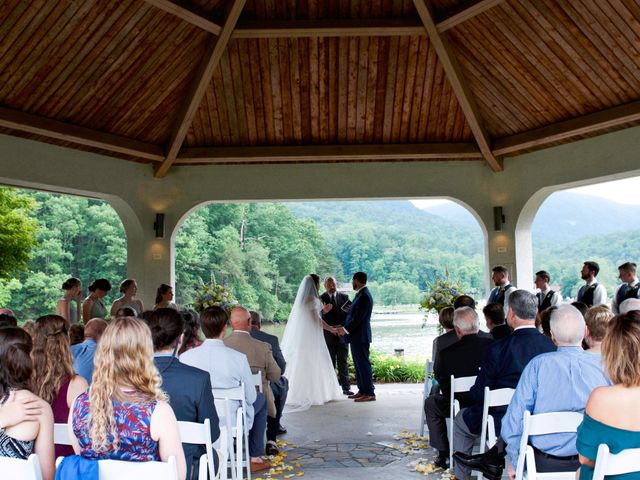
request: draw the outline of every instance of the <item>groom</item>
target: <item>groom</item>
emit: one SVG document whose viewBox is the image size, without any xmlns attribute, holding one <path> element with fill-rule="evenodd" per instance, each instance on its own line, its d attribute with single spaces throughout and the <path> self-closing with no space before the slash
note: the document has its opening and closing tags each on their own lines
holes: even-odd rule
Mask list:
<svg viewBox="0 0 640 480">
<path fill-rule="evenodd" d="M 371 364 L 369 358 L 369 350 L 372 339 L 371 327 L 370 323 L 373 305 L 373 299 L 366 285 L 367 281 L 367 274 L 363 272 L 358 272 L 353 275 L 352 286 L 356 294 L 350 307 L 343 327 L 340 332 L 341 336 L 346 334 L 346 340 L 351 346 L 351 352 L 356 372 L 358 391 L 355 395 L 351 395 L 347 398 L 353 398 L 355 402 L 368 402 L 376 400 L 374 389 Z"/>
</svg>

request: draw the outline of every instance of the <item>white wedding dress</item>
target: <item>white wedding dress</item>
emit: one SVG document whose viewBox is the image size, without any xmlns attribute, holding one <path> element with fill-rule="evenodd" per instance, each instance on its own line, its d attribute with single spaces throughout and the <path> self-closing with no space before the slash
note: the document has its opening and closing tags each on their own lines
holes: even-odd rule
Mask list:
<svg viewBox="0 0 640 480">
<path fill-rule="evenodd" d="M 289 390 L 286 403 L 288 412 L 305 410 L 314 405 L 319 405 L 342 398 L 342 390 L 338 382 L 324 338 L 320 312 L 322 307 L 314 281 L 310 276 L 306 276 L 301 284 L 285 329 L 281 346 L 287 364 L 286 375 L 289 381 Z"/>
</svg>

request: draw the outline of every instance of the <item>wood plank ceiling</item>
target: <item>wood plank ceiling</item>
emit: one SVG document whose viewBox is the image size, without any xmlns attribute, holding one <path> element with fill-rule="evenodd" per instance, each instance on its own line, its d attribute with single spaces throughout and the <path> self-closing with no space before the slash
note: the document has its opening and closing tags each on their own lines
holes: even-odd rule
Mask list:
<svg viewBox="0 0 640 480">
<path fill-rule="evenodd" d="M 8 0 L 0 3 L 0 132 L 103 153 L 128 160 L 152 163 L 159 177 L 178 164 L 361 161 L 425 161 L 455 159 L 485 161 L 495 171 L 501 170 L 504 157 L 640 124 L 640 3 L 635 0 L 246 0 L 126 0 L 115 2 L 103 0 Z"/>
</svg>

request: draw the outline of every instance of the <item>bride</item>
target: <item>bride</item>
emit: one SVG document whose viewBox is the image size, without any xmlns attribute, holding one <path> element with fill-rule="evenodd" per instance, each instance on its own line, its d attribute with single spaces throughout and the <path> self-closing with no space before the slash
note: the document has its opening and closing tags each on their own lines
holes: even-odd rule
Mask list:
<svg viewBox="0 0 640 480">
<path fill-rule="evenodd" d="M 324 322 L 321 317 L 322 305 L 319 296 L 319 276 L 312 274 L 304 278 L 298 290 L 296 298 L 285 329 L 281 347 L 287 363 L 287 376 L 289 380 L 289 390 L 286 403 L 289 411 L 305 410 L 314 405 L 320 405 L 330 401 L 340 399 L 342 391 L 337 379 L 324 338 L 323 328 L 337 335 L 337 330 Z"/>
</svg>

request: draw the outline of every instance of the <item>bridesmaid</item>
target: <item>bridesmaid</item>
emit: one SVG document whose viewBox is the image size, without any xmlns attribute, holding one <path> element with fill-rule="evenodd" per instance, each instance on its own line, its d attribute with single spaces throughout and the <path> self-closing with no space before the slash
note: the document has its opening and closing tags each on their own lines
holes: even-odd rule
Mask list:
<svg viewBox="0 0 640 480">
<path fill-rule="evenodd" d="M 85 300 L 83 304 L 83 319 L 85 323 L 94 318 L 98 318 L 107 319 L 107 310 L 104 304 L 103 299 L 111 289 L 111 285 L 109 281 L 103 278 L 101 278 L 93 281 L 89 288 L 90 293 Z"/>
<path fill-rule="evenodd" d="M 63 297 L 57 302 L 56 313 L 72 324 L 77 324 L 80 320 L 82 297 L 81 286 L 81 282 L 78 278 L 71 277 L 64 282 L 62 286 L 63 293 Z"/>
<path fill-rule="evenodd" d="M 110 314 L 113 319 L 121 308 L 128 307 L 135 311 L 136 316 L 145 310 L 142 301 L 139 299 L 135 298 L 137 291 L 137 284 L 135 279 L 126 279 L 119 285 L 119 290 L 122 294 L 122 296 L 115 300 L 111 307 Z"/>
</svg>

